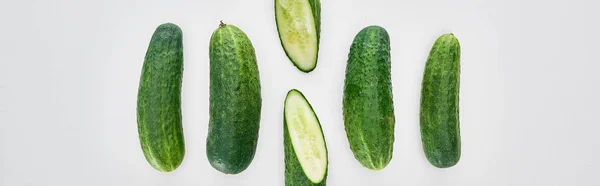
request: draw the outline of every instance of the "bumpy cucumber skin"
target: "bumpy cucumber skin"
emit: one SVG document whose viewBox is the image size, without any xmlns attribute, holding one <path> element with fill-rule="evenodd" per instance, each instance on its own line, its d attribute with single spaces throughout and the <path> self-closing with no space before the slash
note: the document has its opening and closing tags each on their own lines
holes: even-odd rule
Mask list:
<svg viewBox="0 0 600 186">
<path fill-rule="evenodd" d="M 292 144 L 287 125 L 285 113 L 285 108 L 284 111 L 284 141 L 285 163 L 285 186 L 325 186 L 328 172 L 328 165 L 323 179 L 320 183 L 314 183 L 308 178 L 304 172 L 296 155 L 294 148 Z M 322 134 L 324 135 L 318 118 L 308 100 L 307 101 L 313 113 L 319 122 L 319 126 Z M 295 89 L 293 89 L 288 92 L 288 96 L 292 91 L 299 92 L 306 101 L 306 99 L 302 93 Z M 325 138 L 323 135 L 323 140 Z"/>
<path fill-rule="evenodd" d="M 436 41 L 431 50 L 427 60 L 422 84 L 422 88 L 420 114 L 420 124 L 423 148 L 426 156 L 429 162 L 436 167 L 441 168 L 451 167 L 458 163 L 461 153 L 461 148 L 459 118 L 459 100 L 460 66 L 460 45 L 457 38 L 452 34 L 446 34 L 439 37 Z"/>
<path fill-rule="evenodd" d="M 160 171 L 169 172 L 176 169 L 181 163 L 185 154 L 184 136 L 183 135 L 181 109 L 181 92 L 183 69 L 183 56 L 182 33 L 181 29 L 175 24 L 167 23 L 159 26 L 154 33 L 151 40 L 146 54 L 139 85 L 137 107 L 137 115 L 138 131 L 142 149 L 145 157 L 151 166 Z"/>
<path fill-rule="evenodd" d="M 320 37 L 321 25 L 320 27 L 321 19 L 321 5 L 320 0 L 307 0 L 310 4 L 313 15 L 313 18 L 315 22 L 316 29 L 317 35 L 317 45 L 315 63 L 314 67 L 309 69 L 304 69 L 297 65 L 296 61 L 294 61 L 284 46 L 283 41 L 280 36 L 280 43 L 285 53 L 288 58 L 297 69 L 305 73 L 308 73 L 314 70 L 318 64 L 319 51 L 320 41 Z M 277 22 L 276 15 L 276 11 L 275 13 L 275 21 L 278 33 L 280 33 L 279 26 Z M 276 7 L 277 5 L 277 1 L 279 0 L 274 0 L 275 4 Z M 275 12 L 277 8 L 275 7 Z"/>
<path fill-rule="evenodd" d="M 343 111 L 345 128 L 351 149 L 356 159 L 365 167 L 374 170 L 384 169 L 391 160 L 393 152 L 395 118 L 394 113 L 391 78 L 391 69 L 390 42 L 388 33 L 384 28 L 377 26 L 369 26 L 360 31 L 356 36 L 351 47 L 347 64 L 344 90 L 343 105 Z"/>
<path fill-rule="evenodd" d="M 321 5 L 320 0 L 308 0 L 312 10 L 313 16 L 315 23 L 317 35 L 317 44 L 319 44 L 320 40 L 320 33 L 321 25 L 320 27 L 321 20 L 320 22 L 321 16 L 320 18 L 321 12 Z M 317 45 L 317 59 L 318 57 L 318 49 L 319 45 Z"/>
<path fill-rule="evenodd" d="M 254 49 L 246 34 L 235 26 L 222 24 L 212 35 L 210 43 L 210 109 L 209 130 L 207 138 L 207 157 L 210 163 L 216 170 L 228 174 L 236 174 L 241 172 L 249 166 L 254 157 L 256 149 L 260 122 L 261 106 L 261 91 L 258 67 Z"/>
</svg>

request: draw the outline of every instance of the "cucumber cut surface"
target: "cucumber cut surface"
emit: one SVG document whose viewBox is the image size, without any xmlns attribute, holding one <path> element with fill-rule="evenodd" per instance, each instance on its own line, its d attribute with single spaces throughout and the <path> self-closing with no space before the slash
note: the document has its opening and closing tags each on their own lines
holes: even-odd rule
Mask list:
<svg viewBox="0 0 600 186">
<path fill-rule="evenodd" d="M 286 158 L 291 157 L 296 157 L 296 159 L 308 180 L 313 183 L 319 183 L 323 182 L 326 176 L 328 162 L 326 145 L 319 121 L 311 106 L 302 93 L 296 90 L 289 91 L 285 101 L 284 112 L 286 134 L 284 135 L 290 140 L 294 155 L 290 156 L 289 157 L 286 150 Z M 286 174 L 291 171 L 287 170 L 288 168 L 295 168 L 293 165 L 289 167 L 286 165 Z M 286 183 L 288 182 L 287 177 L 295 175 L 286 175 Z M 293 159 L 291 162 L 296 163 Z"/>
<path fill-rule="evenodd" d="M 318 55 L 319 33 L 319 19 L 320 12 L 313 12 L 320 10 L 320 3 L 317 1 L 303 0 L 275 0 L 275 14 L 278 31 L 281 43 L 288 57 L 297 68 L 304 72 L 310 72 L 316 67 Z"/>
</svg>

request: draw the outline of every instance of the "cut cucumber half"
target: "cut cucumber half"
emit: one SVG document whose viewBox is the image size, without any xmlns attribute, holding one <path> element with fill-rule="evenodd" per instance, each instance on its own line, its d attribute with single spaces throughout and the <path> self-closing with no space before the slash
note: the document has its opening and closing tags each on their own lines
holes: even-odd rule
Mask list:
<svg viewBox="0 0 600 186">
<path fill-rule="evenodd" d="M 318 53 L 320 26 L 320 0 L 275 0 L 275 15 L 277 27 L 282 46 L 287 56 L 298 69 L 304 72 L 309 72 L 316 68 Z"/>
<path fill-rule="evenodd" d="M 286 185 L 324 185 L 327 172 L 328 161 L 326 144 L 319 121 L 310 104 L 300 91 L 293 89 L 288 92 L 284 105 L 284 130 L 285 160 L 286 165 L 285 176 Z"/>
</svg>

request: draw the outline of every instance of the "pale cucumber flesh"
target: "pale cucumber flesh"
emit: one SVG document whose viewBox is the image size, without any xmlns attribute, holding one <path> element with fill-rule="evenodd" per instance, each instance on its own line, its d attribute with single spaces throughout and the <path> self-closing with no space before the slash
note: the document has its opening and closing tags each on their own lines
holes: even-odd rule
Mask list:
<svg viewBox="0 0 600 186">
<path fill-rule="evenodd" d="M 310 71 L 316 67 L 318 48 L 318 42 L 316 26 L 310 4 L 307 0 L 276 0 L 275 3 L 276 18 L 279 35 L 283 47 L 291 61 L 302 71 Z"/>
<path fill-rule="evenodd" d="M 288 129 L 293 148 L 296 154 L 298 160 L 304 172 L 311 182 L 316 183 L 320 183 L 324 178 L 327 168 L 327 151 L 320 124 L 313 110 L 308 102 L 302 94 L 296 90 L 291 90 L 286 97 L 284 112 L 285 119 Z"/>
</svg>

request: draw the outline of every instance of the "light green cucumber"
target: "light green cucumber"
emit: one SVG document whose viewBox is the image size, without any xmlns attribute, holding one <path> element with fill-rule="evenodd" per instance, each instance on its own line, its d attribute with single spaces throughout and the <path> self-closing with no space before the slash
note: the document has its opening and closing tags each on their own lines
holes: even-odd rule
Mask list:
<svg viewBox="0 0 600 186">
<path fill-rule="evenodd" d="M 452 34 L 446 34 L 439 37 L 434 44 L 427 60 L 422 83 L 421 103 L 420 112 L 420 124 L 422 141 L 424 152 L 429 162 L 436 167 L 443 168 L 451 167 L 458 163 L 461 153 L 461 145 L 459 119 L 459 99 L 460 77 L 460 45 L 457 38 Z"/>
</svg>

